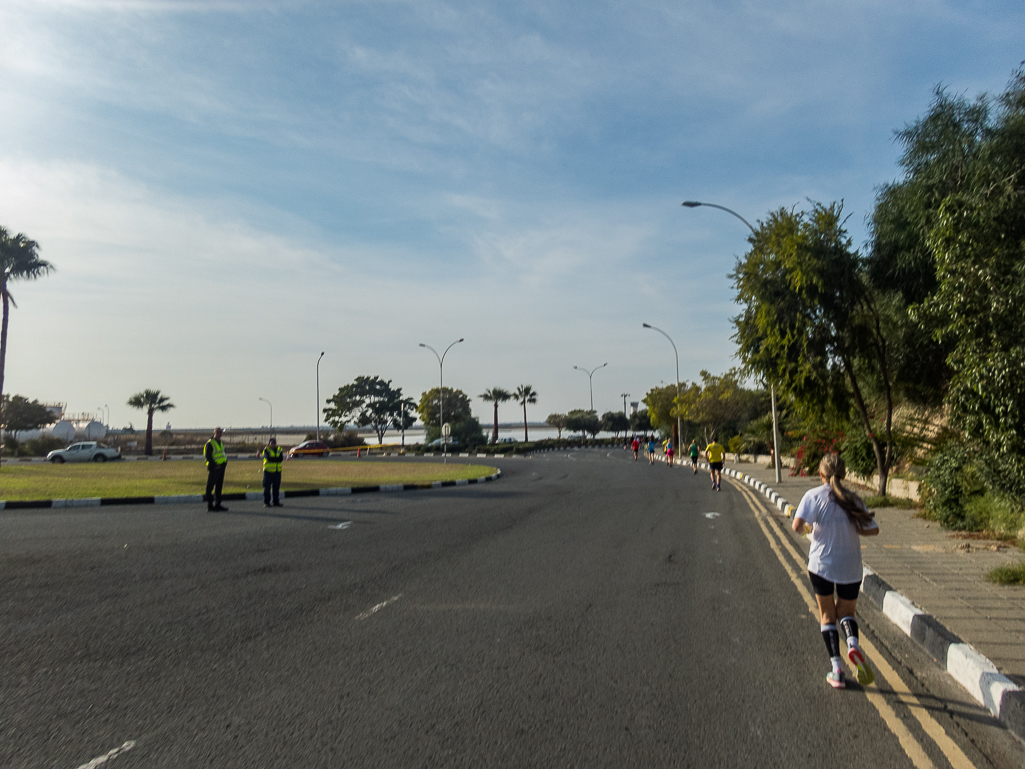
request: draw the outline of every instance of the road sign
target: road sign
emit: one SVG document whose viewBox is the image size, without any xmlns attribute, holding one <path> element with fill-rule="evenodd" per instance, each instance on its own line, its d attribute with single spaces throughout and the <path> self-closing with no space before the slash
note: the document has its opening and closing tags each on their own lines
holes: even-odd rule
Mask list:
<svg viewBox="0 0 1025 769">
<path fill-rule="evenodd" d="M 451 435 L 451 425 L 448 423 L 443 423 L 441 431 L 443 436 L 447 438 Z"/>
</svg>

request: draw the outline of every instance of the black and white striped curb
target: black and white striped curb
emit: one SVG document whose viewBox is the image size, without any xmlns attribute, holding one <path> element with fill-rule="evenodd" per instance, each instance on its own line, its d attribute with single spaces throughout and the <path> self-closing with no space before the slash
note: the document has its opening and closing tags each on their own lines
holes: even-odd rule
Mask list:
<svg viewBox="0 0 1025 769">
<path fill-rule="evenodd" d="M 1020 739 L 1025 740 L 1025 690 L 1000 673 L 991 661 L 942 625 L 939 621 L 916 606 L 902 594 L 894 590 L 868 567 L 864 567 L 862 591 L 880 608 L 885 616 L 936 660 L 977 701 L 1003 722 Z M 738 471 L 724 468 L 722 472 L 751 486 L 759 491 L 778 509 L 790 519 L 797 509 L 766 484 Z M 701 467 L 707 469 L 707 463 L 701 463 Z"/>
<path fill-rule="evenodd" d="M 181 495 L 63 499 L 0 501 L 0 510 L 43 508 L 75 508 L 126 505 L 166 504 L 188 504 L 204 502 L 204 495 L 200 494 Z M 491 475 L 479 478 L 436 482 L 346 487 L 300 490 L 286 490 L 281 493 L 286 498 L 329 496 L 342 496 L 366 493 L 411 491 L 473 485 L 498 480 L 502 474 L 500 470 Z M 263 491 L 230 493 L 222 495 L 222 501 L 259 501 L 263 499 Z"/>
<path fill-rule="evenodd" d="M 889 619 L 944 666 L 947 672 L 981 704 L 997 717 L 1020 739 L 1025 740 L 1025 692 L 1011 680 L 1000 673 L 992 662 L 890 586 L 865 566 L 862 590 L 878 606 Z"/>
</svg>

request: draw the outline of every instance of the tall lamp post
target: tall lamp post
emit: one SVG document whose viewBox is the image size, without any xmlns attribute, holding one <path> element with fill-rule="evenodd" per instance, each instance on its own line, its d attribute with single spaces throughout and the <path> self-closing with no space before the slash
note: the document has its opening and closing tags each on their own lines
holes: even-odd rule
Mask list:
<svg viewBox="0 0 1025 769">
<path fill-rule="evenodd" d="M 322 351 L 317 361 L 316 370 L 317 374 L 316 378 L 317 408 L 316 437 L 319 442 L 320 409 L 319 382 L 319 364 L 325 353 Z"/>
<path fill-rule="evenodd" d="M 593 374 L 598 370 L 607 366 L 607 362 L 589 371 L 587 369 L 574 365 L 573 369 L 581 371 L 589 376 L 590 407 L 590 411 L 594 411 L 593 400 Z"/>
<path fill-rule="evenodd" d="M 781 460 L 779 450 L 779 433 L 776 400 L 774 383 L 770 383 L 772 416 L 773 424 L 773 445 L 775 472 L 775 483 L 781 483 Z M 754 227 L 738 213 L 726 207 L 715 204 L 696 201 L 683 201 L 682 206 L 690 208 L 695 208 L 701 206 L 716 208 L 732 215 L 739 219 L 751 230 L 752 234 L 757 234 Z"/>
<path fill-rule="evenodd" d="M 449 345 L 441 355 L 432 347 L 421 342 L 419 346 L 430 350 L 434 353 L 439 363 L 440 379 L 439 396 L 440 400 L 439 415 L 439 424 L 442 435 L 443 455 L 444 459 L 447 463 L 447 436 L 443 435 L 444 429 L 443 406 L 444 393 L 443 388 L 443 365 L 444 359 L 450 349 L 455 345 L 464 341 L 464 339 L 460 338 Z"/>
<path fill-rule="evenodd" d="M 656 331 L 664 336 L 669 340 L 673 348 L 676 361 L 676 378 L 677 400 L 680 395 L 679 360 L 677 347 L 669 335 L 664 331 L 647 323 L 642 323 L 643 327 Z M 677 444 L 682 441 L 682 421 L 678 411 L 677 424 Z M 677 445 L 676 450 L 678 455 L 682 456 L 682 447 Z"/>
<path fill-rule="evenodd" d="M 259 396 L 258 400 L 262 401 L 267 403 L 270 408 L 270 422 L 269 426 L 271 431 L 273 432 L 273 408 L 271 403 L 269 400 Z M 318 394 L 318 403 L 319 401 L 319 392 Z"/>
</svg>

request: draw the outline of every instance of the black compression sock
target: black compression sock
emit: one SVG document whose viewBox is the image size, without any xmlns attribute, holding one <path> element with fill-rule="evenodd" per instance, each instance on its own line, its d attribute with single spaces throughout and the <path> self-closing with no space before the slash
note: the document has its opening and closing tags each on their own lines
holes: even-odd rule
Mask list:
<svg viewBox="0 0 1025 769">
<path fill-rule="evenodd" d="M 859 642 L 859 631 L 857 622 L 853 616 L 849 616 L 840 619 L 839 623 L 843 630 L 847 638 L 847 642 L 849 646 L 857 647 Z"/>
<path fill-rule="evenodd" d="M 820 628 L 827 650 L 831 659 L 840 657 L 839 644 L 839 634 L 835 624 L 823 624 Z"/>
</svg>

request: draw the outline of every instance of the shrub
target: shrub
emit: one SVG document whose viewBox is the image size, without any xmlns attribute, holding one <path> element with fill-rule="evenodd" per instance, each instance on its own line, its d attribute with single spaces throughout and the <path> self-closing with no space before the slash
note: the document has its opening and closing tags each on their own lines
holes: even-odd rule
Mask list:
<svg viewBox="0 0 1025 769">
<path fill-rule="evenodd" d="M 1010 564 L 993 569 L 987 576 L 988 581 L 1004 585 L 1025 585 L 1025 562 L 1015 564 Z"/>
<path fill-rule="evenodd" d="M 40 436 L 40 437 L 22 442 L 19 448 L 19 452 L 23 455 L 27 456 L 40 457 L 45 456 L 51 451 L 64 448 L 67 444 L 62 440 L 49 436 Z"/>
<path fill-rule="evenodd" d="M 952 440 L 942 445 L 932 456 L 923 485 L 926 516 L 953 530 L 980 531 L 992 531 L 1000 533 L 1017 533 L 1025 520 L 1025 512 L 1019 500 L 993 488 L 989 476 L 1004 464 L 999 458 L 987 457 L 957 441 Z"/>
<path fill-rule="evenodd" d="M 812 475 L 817 474 L 819 463 L 826 454 L 838 451 L 840 443 L 843 439 L 843 433 L 830 429 L 821 428 L 811 430 L 804 435 L 796 452 L 796 461 L 790 475 Z"/>
</svg>

